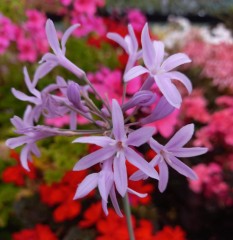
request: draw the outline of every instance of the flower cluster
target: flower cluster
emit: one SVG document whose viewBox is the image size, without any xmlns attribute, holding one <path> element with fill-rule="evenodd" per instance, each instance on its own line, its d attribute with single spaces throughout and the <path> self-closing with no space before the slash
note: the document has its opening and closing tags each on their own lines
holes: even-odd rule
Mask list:
<svg viewBox="0 0 233 240">
<path fill-rule="evenodd" d="M 45 53 L 41 60 L 40 64 L 31 80 L 26 68 L 24 68 L 24 77 L 30 96 L 12 87 L 12 92 L 17 99 L 31 103 L 26 108 L 23 118 L 15 116 L 10 120 L 16 128 L 15 132 L 21 136 L 8 139 L 5 144 L 12 149 L 23 145 L 20 156 L 20 160 L 23 167 L 29 171 L 28 162 L 33 160 L 33 155 L 40 156 L 40 152 L 37 146 L 38 141 L 53 136 L 76 137 L 72 143 L 84 143 L 95 144 L 101 148 L 79 159 L 73 170 L 78 171 L 89 169 L 98 164 L 100 170 L 92 172 L 83 179 L 77 188 L 74 199 L 80 199 L 97 187 L 102 200 L 102 207 L 105 213 L 108 214 L 107 204 L 110 199 L 118 216 L 122 215 L 117 199 L 118 194 L 123 197 L 128 193 L 142 197 L 146 197 L 145 193 L 139 193 L 129 186 L 129 179 L 136 181 L 150 177 L 159 181 L 159 189 L 162 193 L 166 189 L 169 177 L 168 167 L 172 168 L 181 174 L 191 179 L 197 179 L 195 172 L 177 158 L 197 156 L 205 153 L 208 148 L 196 147 L 183 147 L 191 138 L 194 132 L 194 124 L 189 124 L 183 127 L 164 145 L 153 138 L 155 128 L 146 125 L 164 118 L 171 114 L 175 109 L 180 108 L 182 101 L 181 93 L 176 82 L 181 82 L 190 94 L 193 89 L 190 81 L 183 73 L 173 70 L 177 67 L 191 61 L 186 54 L 178 53 L 165 58 L 165 52 L 163 43 L 159 41 L 152 41 L 147 23 L 143 28 L 141 38 L 141 50 L 132 25 L 128 25 L 128 36 L 123 37 L 115 33 L 108 33 L 107 37 L 114 41 L 122 47 L 128 55 L 126 67 L 123 77 L 122 98 L 121 103 L 113 96 L 108 95 L 108 89 L 100 93 L 96 87 L 90 80 L 84 70 L 77 66 L 66 57 L 66 43 L 69 37 L 80 25 L 76 24 L 67 29 L 59 42 L 54 24 L 51 20 L 46 20 L 46 33 L 48 42 L 54 53 Z M 55 83 L 50 84 L 40 91 L 37 87 L 38 82 L 57 66 L 63 67 L 74 75 L 79 81 L 66 80 L 58 75 Z M 51 127 L 39 124 L 42 117 L 46 118 L 59 117 L 69 115 L 70 119 L 70 129 Z M 146 78 L 135 93 L 126 95 L 127 84 L 135 78 L 144 74 Z M 156 155 L 149 163 L 139 152 L 140 148 L 145 144 L 155 151 Z M 79 129 L 78 115 L 83 117 L 93 126 L 88 129 Z M 138 169 L 133 175 L 128 176 L 127 167 L 128 162 Z M 137 118 L 137 113 L 145 108 L 153 110 L 145 112 L 143 118 Z M 153 106 L 158 96 L 154 91 L 155 86 L 161 95 L 154 108 Z M 68 200 L 66 196 L 65 200 L 61 199 L 57 204 L 64 205 Z M 142 59 L 145 66 L 137 65 Z M 41 191 L 48 191 L 45 186 Z M 43 201 L 50 201 L 45 197 Z M 75 215 L 79 211 L 77 206 Z M 118 86 L 108 86 L 114 88 Z"/>
</svg>

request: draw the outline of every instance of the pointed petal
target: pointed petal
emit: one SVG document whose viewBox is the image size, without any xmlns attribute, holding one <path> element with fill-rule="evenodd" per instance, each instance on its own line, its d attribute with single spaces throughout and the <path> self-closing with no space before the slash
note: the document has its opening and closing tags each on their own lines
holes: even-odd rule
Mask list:
<svg viewBox="0 0 233 240">
<path fill-rule="evenodd" d="M 149 71 L 145 68 L 141 66 L 137 66 L 130 69 L 130 70 L 125 73 L 124 77 L 124 81 L 127 82 L 139 76 L 140 75 L 145 74 L 143 73 L 148 73 Z"/>
<path fill-rule="evenodd" d="M 56 55 L 61 53 L 60 45 L 58 39 L 56 30 L 54 24 L 52 20 L 48 19 L 46 23 L 46 35 L 50 46 L 53 50 Z"/>
<path fill-rule="evenodd" d="M 117 43 L 128 53 L 128 48 L 125 41 L 123 37 L 122 38 L 119 34 L 115 33 L 111 33 L 111 32 L 107 34 L 107 38 L 108 38 L 116 42 Z"/>
<path fill-rule="evenodd" d="M 138 154 L 132 149 L 127 147 L 126 149 L 125 147 L 125 155 L 127 159 L 131 164 L 135 166 L 147 175 L 153 178 L 158 179 L 159 179 L 158 173 L 156 171 L 149 163 Z"/>
<path fill-rule="evenodd" d="M 98 173 L 95 173 L 91 174 L 84 178 L 84 179 L 79 185 L 76 192 L 74 198 L 72 199 L 78 199 L 84 197 L 95 188 L 96 188 L 98 181 Z"/>
<path fill-rule="evenodd" d="M 162 149 L 164 148 L 163 145 L 162 145 L 152 138 L 151 138 L 149 142 L 150 147 L 157 153 L 159 154 Z"/>
<path fill-rule="evenodd" d="M 163 69 L 167 72 L 181 65 L 186 63 L 190 63 L 191 61 L 191 60 L 186 54 L 182 53 L 178 53 L 173 55 L 172 55 L 166 59 L 163 63 L 161 67 L 161 69 Z"/>
<path fill-rule="evenodd" d="M 193 147 L 191 148 L 182 148 L 174 149 L 172 150 L 172 154 L 176 156 L 177 157 L 189 157 L 198 156 L 204 154 L 208 151 L 208 148 L 200 147 Z"/>
<path fill-rule="evenodd" d="M 108 137 L 104 136 L 92 136 L 94 137 L 90 136 L 92 137 L 80 137 L 74 140 L 73 143 L 86 143 L 93 144 L 103 147 L 107 146 L 113 143 L 114 140 Z"/>
<path fill-rule="evenodd" d="M 40 97 L 40 92 L 34 88 L 31 81 L 26 67 L 23 68 L 24 79 L 28 89 L 30 92 L 31 93 L 37 97 Z"/>
<path fill-rule="evenodd" d="M 65 46 L 68 39 L 75 29 L 79 27 L 81 25 L 79 24 L 75 24 L 73 25 L 67 29 L 63 35 L 62 39 L 61 40 L 61 45 L 63 54 L 65 54 L 66 48 Z"/>
<path fill-rule="evenodd" d="M 123 216 L 120 209 L 117 199 L 114 187 L 112 187 L 110 192 L 110 196 L 113 206 L 115 210 L 118 215 L 118 216 L 123 217 Z"/>
<path fill-rule="evenodd" d="M 22 101 L 26 101 L 36 104 L 38 103 L 38 99 L 34 97 L 29 96 L 20 91 L 19 91 L 14 88 L 11 89 L 13 95 L 18 99 Z"/>
<path fill-rule="evenodd" d="M 155 53 L 155 61 L 154 59 L 155 64 L 155 68 L 157 71 L 160 67 L 163 61 L 164 57 L 164 46 L 163 42 L 159 41 L 154 41 L 153 44 L 154 49 Z"/>
<path fill-rule="evenodd" d="M 141 198 L 143 198 L 147 196 L 149 194 L 145 193 L 146 194 L 138 193 L 139 192 L 132 190 L 134 189 L 128 188 L 128 192 Z"/>
<path fill-rule="evenodd" d="M 105 202 L 108 202 L 108 196 L 112 187 L 113 187 L 113 173 L 109 171 L 104 171 L 102 170 L 99 174 L 98 183 L 98 187 L 100 194 L 102 198 Z"/>
<path fill-rule="evenodd" d="M 107 201 L 106 201 L 102 199 L 102 208 L 106 216 L 108 216 L 108 210 L 107 205 Z"/>
<path fill-rule="evenodd" d="M 120 155 L 114 158 L 113 166 L 114 172 L 114 180 L 116 188 L 119 193 L 122 197 L 124 197 L 126 193 L 128 185 L 127 173 L 125 161 L 126 160 L 123 152 L 120 152 L 116 155 Z"/>
<path fill-rule="evenodd" d="M 28 171 L 30 171 L 28 164 L 28 160 L 30 152 L 30 145 L 28 144 L 29 145 L 25 145 L 22 149 L 20 155 L 20 160 L 22 167 Z"/>
<path fill-rule="evenodd" d="M 117 100 L 113 99 L 112 102 L 112 115 L 113 133 L 116 140 L 121 140 L 126 138 L 125 130 L 124 125 L 124 119 L 122 111 L 120 106 Z"/>
<path fill-rule="evenodd" d="M 135 173 L 131 175 L 129 179 L 133 181 L 137 181 L 142 179 L 144 180 L 148 178 L 148 176 L 140 170 L 136 171 Z M 149 164 L 153 167 L 155 167 L 157 164 L 158 166 L 158 164 L 161 159 L 161 154 L 160 156 L 159 154 L 155 156 Z"/>
<path fill-rule="evenodd" d="M 193 170 L 178 159 L 174 156 L 170 154 L 169 153 L 168 157 L 170 161 L 167 162 L 171 167 L 181 174 L 189 178 L 194 180 L 198 179 L 197 175 L 196 174 Z"/>
<path fill-rule="evenodd" d="M 174 149 L 174 150 L 181 147 L 187 143 L 191 138 L 194 132 L 194 124 L 189 124 L 183 127 L 174 134 L 174 135 L 165 146 L 166 148 L 170 150 L 170 149 Z"/>
<path fill-rule="evenodd" d="M 5 143 L 6 143 L 6 146 L 12 149 L 13 149 L 22 145 L 28 142 L 28 136 L 18 136 L 20 137 L 16 137 L 8 139 Z"/>
<path fill-rule="evenodd" d="M 158 75 L 155 80 L 158 87 L 166 99 L 170 104 L 176 108 L 180 108 L 180 107 L 182 100 L 181 96 L 177 88 L 176 87 L 169 78 L 168 78 L 164 75 L 162 73 L 159 77 Z"/>
<path fill-rule="evenodd" d="M 134 52 L 136 53 L 138 49 L 138 42 L 134 32 L 134 30 L 131 24 L 129 24 L 128 27 L 129 36 L 130 36 L 132 44 L 132 48 L 133 52 Z"/>
<path fill-rule="evenodd" d="M 156 130 L 152 127 L 143 127 L 141 128 L 136 130 L 132 132 L 128 135 L 128 138 L 126 142 L 129 146 L 130 145 L 138 147 L 147 142 L 153 135 L 155 131 Z"/>
<path fill-rule="evenodd" d="M 148 116 L 140 120 L 140 121 L 142 124 L 142 125 L 150 123 L 161 119 L 166 117 L 173 112 L 175 108 L 170 104 L 169 103 L 164 96 L 162 96 L 159 101 L 155 108 L 153 109 L 152 113 Z"/>
<path fill-rule="evenodd" d="M 146 23 L 142 31 L 141 39 L 142 45 L 143 55 L 143 59 L 146 66 L 149 70 L 152 70 L 155 66 L 155 52 L 152 41 L 151 40 L 149 33 L 148 24 Z"/>
<path fill-rule="evenodd" d="M 80 159 L 76 164 L 73 169 L 74 171 L 78 171 L 86 169 L 98 163 L 102 162 L 108 158 L 109 158 L 114 155 L 115 151 L 116 150 L 112 147 L 105 147 L 103 148 L 98 150 Z"/>
<path fill-rule="evenodd" d="M 167 73 L 171 79 L 177 80 L 181 82 L 186 88 L 189 94 L 192 92 L 192 84 L 189 78 L 183 74 L 177 71 L 174 71 Z"/>
<path fill-rule="evenodd" d="M 58 65 L 57 63 L 53 62 L 45 62 L 41 64 L 37 69 L 34 75 L 33 82 L 33 86 L 35 87 L 38 82 L 38 80 L 42 78 L 49 73 L 52 69 Z"/>
<path fill-rule="evenodd" d="M 159 178 L 160 176 L 159 183 L 159 190 L 160 192 L 164 192 L 167 186 L 168 180 L 168 167 L 165 161 L 163 159 L 161 162 L 160 160 L 159 167 Z"/>
</svg>

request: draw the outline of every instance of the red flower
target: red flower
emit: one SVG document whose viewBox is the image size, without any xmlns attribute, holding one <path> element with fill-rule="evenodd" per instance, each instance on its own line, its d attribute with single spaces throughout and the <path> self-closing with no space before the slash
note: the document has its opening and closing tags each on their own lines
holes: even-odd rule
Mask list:
<svg viewBox="0 0 233 240">
<path fill-rule="evenodd" d="M 91 205 L 84 213 L 84 219 L 79 222 L 78 225 L 79 227 L 83 228 L 90 227 L 96 224 L 103 215 L 103 212 L 102 207 L 100 202 L 99 202 Z"/>
<path fill-rule="evenodd" d="M 57 207 L 53 213 L 54 220 L 57 222 L 62 222 L 66 220 L 71 220 L 77 216 L 80 213 L 81 209 L 81 204 L 79 202 L 71 200 L 69 200 L 62 203 L 62 204 Z"/>
<path fill-rule="evenodd" d="M 68 171 L 64 176 L 60 182 L 61 183 L 54 183 L 50 186 L 45 184 L 41 185 L 39 189 L 40 197 L 41 197 L 41 201 L 49 206 L 56 206 L 56 208 L 53 213 L 54 220 L 57 222 L 61 222 L 66 220 L 70 220 L 74 218 L 79 214 L 81 210 L 81 206 L 79 202 L 73 200 L 77 186 L 84 178 L 85 177 L 87 172 L 85 171 L 76 172 L 72 171 Z"/>
<path fill-rule="evenodd" d="M 147 220 L 140 220 L 140 225 L 135 231 L 135 238 L 138 239 L 149 240 L 153 240 L 154 238 L 153 232 L 153 228 L 152 223 Z"/>
<path fill-rule="evenodd" d="M 177 226 L 175 227 L 165 226 L 162 230 L 156 233 L 154 240 L 185 240 L 186 238 L 186 233 L 180 228 L 182 227 Z"/>
<path fill-rule="evenodd" d="M 39 224 L 37 225 L 36 225 L 34 229 L 26 229 L 19 232 L 13 234 L 12 236 L 12 240 L 56 240 L 58 239 L 54 233 L 53 233 L 49 227 L 49 226 Z"/>
<path fill-rule="evenodd" d="M 6 183 L 13 183 L 18 186 L 21 186 L 25 185 L 25 178 L 34 179 L 36 178 L 36 170 L 30 162 L 29 165 L 30 171 L 25 170 L 25 169 L 21 166 L 19 158 L 19 154 L 12 150 L 11 151 L 9 156 L 17 161 L 17 165 L 8 167 L 2 172 L 2 181 Z"/>
</svg>

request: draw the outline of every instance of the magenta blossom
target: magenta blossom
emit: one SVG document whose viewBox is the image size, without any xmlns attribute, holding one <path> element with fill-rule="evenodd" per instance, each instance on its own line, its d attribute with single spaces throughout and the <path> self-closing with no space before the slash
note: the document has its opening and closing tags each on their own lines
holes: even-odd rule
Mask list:
<svg viewBox="0 0 233 240">
<path fill-rule="evenodd" d="M 80 159 L 75 165 L 74 170 L 83 170 L 88 168 L 98 163 L 102 163 L 110 158 L 114 158 L 113 163 L 114 180 L 117 190 L 121 196 L 125 196 L 127 190 L 128 184 L 126 167 L 125 163 L 126 159 L 133 165 L 140 169 L 144 173 L 153 178 L 158 179 L 158 175 L 152 166 L 129 146 L 137 147 L 148 141 L 154 133 L 154 129 L 150 127 L 143 127 L 137 130 L 131 132 L 127 135 L 125 130 L 123 114 L 121 109 L 117 101 L 113 99 L 112 104 L 112 132 L 110 136 L 113 135 L 113 138 L 108 136 L 81 137 L 74 140 L 74 142 L 83 143 L 88 143 L 95 144 L 102 147 L 101 149 L 94 152 Z"/>
<path fill-rule="evenodd" d="M 149 35 L 148 25 L 146 24 L 143 29 L 141 41 L 142 41 L 143 58 L 146 68 L 142 66 L 137 66 L 132 68 L 125 74 L 124 79 L 126 83 L 136 77 L 145 73 L 149 73 L 154 80 L 160 90 L 170 104 L 178 109 L 180 106 L 182 101 L 180 93 L 175 85 L 171 80 L 177 80 L 184 84 L 184 85 L 190 94 L 192 90 L 192 86 L 190 80 L 183 74 L 179 72 L 175 71 L 170 71 L 175 68 L 185 63 L 191 62 L 187 55 L 182 53 L 178 53 L 171 56 L 164 60 L 164 45 L 161 41 L 156 41 L 152 42 Z"/>
<path fill-rule="evenodd" d="M 159 189 L 162 193 L 166 189 L 168 181 L 168 165 L 174 169 L 181 174 L 191 179 L 197 179 L 197 176 L 193 170 L 180 161 L 177 157 L 191 157 L 200 155 L 206 153 L 208 149 L 202 147 L 184 148 L 183 145 L 187 143 L 191 138 L 193 134 L 194 130 L 194 124 L 188 124 L 179 130 L 169 141 L 165 146 L 163 146 L 153 139 L 150 140 L 150 146 L 157 154 L 150 163 L 154 168 L 157 164 L 159 168 Z M 132 180 L 136 180 L 148 178 L 145 174 L 140 171 L 135 172 L 130 178 Z"/>
</svg>

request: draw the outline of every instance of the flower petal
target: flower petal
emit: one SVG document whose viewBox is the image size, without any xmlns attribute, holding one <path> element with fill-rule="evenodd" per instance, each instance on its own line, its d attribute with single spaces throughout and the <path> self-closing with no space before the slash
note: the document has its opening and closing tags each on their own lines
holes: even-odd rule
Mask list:
<svg viewBox="0 0 233 240">
<path fill-rule="evenodd" d="M 138 42 L 134 32 L 134 30 L 131 24 L 128 25 L 128 30 L 132 45 L 132 52 L 135 52 L 136 53 L 138 49 Z"/>
<path fill-rule="evenodd" d="M 65 54 L 66 48 L 65 46 L 68 39 L 74 30 L 80 26 L 80 24 L 75 24 L 73 25 L 66 30 L 62 37 L 61 41 L 61 45 L 63 54 Z"/>
<path fill-rule="evenodd" d="M 166 189 L 168 181 L 168 167 L 164 160 L 162 160 L 161 162 L 160 160 L 159 167 L 159 178 L 160 176 L 159 182 L 159 186 L 158 184 L 159 190 L 160 192 L 164 192 L 165 188 Z"/>
<path fill-rule="evenodd" d="M 74 140 L 72 143 L 86 143 L 93 144 L 103 147 L 107 146 L 112 143 L 113 143 L 114 140 L 108 137 L 104 136 L 91 136 L 89 137 L 80 137 Z"/>
<path fill-rule="evenodd" d="M 160 152 L 164 147 L 162 145 L 152 138 L 151 138 L 149 142 L 150 147 L 157 153 L 159 154 Z"/>
<path fill-rule="evenodd" d="M 146 124 L 159 120 L 166 117 L 167 116 L 173 112 L 175 108 L 170 104 L 169 103 L 164 96 L 162 96 L 159 101 L 155 108 L 153 110 L 150 115 L 140 120 L 140 121 L 143 125 Z"/>
<path fill-rule="evenodd" d="M 117 43 L 128 53 L 128 48 L 126 43 L 123 37 L 122 38 L 119 34 L 115 33 L 111 33 L 111 32 L 107 34 L 107 38 L 108 38 L 116 42 Z"/>
<path fill-rule="evenodd" d="M 164 57 L 164 46 L 163 42 L 159 41 L 153 41 L 153 45 L 155 53 L 155 61 L 154 59 L 155 64 L 155 68 L 157 71 L 160 67 L 163 61 Z"/>
<path fill-rule="evenodd" d="M 28 162 L 30 151 L 30 145 L 28 144 L 29 145 L 25 145 L 22 149 L 20 155 L 20 160 L 22 167 L 28 171 L 30 171 L 28 164 Z"/>
<path fill-rule="evenodd" d="M 126 135 L 124 125 L 124 119 L 122 111 L 120 106 L 117 100 L 113 99 L 112 102 L 112 115 L 113 133 L 116 140 L 122 140 L 126 138 Z"/>
<path fill-rule="evenodd" d="M 127 82 L 139 76 L 140 75 L 145 74 L 143 73 L 148 73 L 149 71 L 145 68 L 141 66 L 135 66 L 125 73 L 124 77 L 124 81 Z"/>
<path fill-rule="evenodd" d="M 122 197 L 124 197 L 126 193 L 128 185 L 127 173 L 125 161 L 126 160 L 123 152 L 118 152 L 117 156 L 114 159 L 113 165 L 114 173 L 114 180 L 116 188 L 119 193 Z"/>
<path fill-rule="evenodd" d="M 170 154 L 168 154 L 168 157 L 170 161 L 167 161 L 168 164 L 174 169 L 181 174 L 189 178 L 194 180 L 198 179 L 197 175 L 196 174 L 193 170 L 178 159 L 174 156 Z"/>
<path fill-rule="evenodd" d="M 104 201 L 108 202 L 108 196 L 112 187 L 113 187 L 113 173 L 109 171 L 103 171 L 103 170 L 99 173 L 98 184 L 98 188 L 101 196 Z"/>
<path fill-rule="evenodd" d="M 11 89 L 13 95 L 18 99 L 22 101 L 26 101 L 36 104 L 38 103 L 38 99 L 35 97 L 29 96 L 20 91 L 19 91 L 14 88 Z"/>
<path fill-rule="evenodd" d="M 167 72 L 181 65 L 186 63 L 190 63 L 191 61 L 191 60 L 186 54 L 182 53 L 177 53 L 173 55 L 172 55 L 166 59 L 163 63 L 161 67 L 161 69 L 163 69 Z"/>
<path fill-rule="evenodd" d="M 115 191 L 115 189 L 116 188 L 112 187 L 110 192 L 110 196 L 113 206 L 115 210 L 118 215 L 118 216 L 123 217 L 123 216 L 120 209 L 117 199 Z"/>
<path fill-rule="evenodd" d="M 138 193 L 139 192 L 132 190 L 134 189 L 128 188 L 128 192 L 141 198 L 143 198 L 147 196 L 149 194 L 145 193 L 146 194 Z"/>
<path fill-rule="evenodd" d="M 18 136 L 20 137 L 16 137 L 8 139 L 5 143 L 6 143 L 6 146 L 12 149 L 13 149 L 24 144 L 28 142 L 29 138 L 28 136 Z"/>
<path fill-rule="evenodd" d="M 200 147 L 194 147 L 190 148 L 180 148 L 172 150 L 172 154 L 176 156 L 177 157 L 189 157 L 198 156 L 204 154 L 208 151 L 208 148 Z"/>
<path fill-rule="evenodd" d="M 86 169 L 92 166 L 109 158 L 114 155 L 115 151 L 116 150 L 112 147 L 105 147 L 103 148 L 98 150 L 80 159 L 76 164 L 73 169 L 74 171 L 78 171 Z"/>
<path fill-rule="evenodd" d="M 52 20 L 48 19 L 46 23 L 46 35 L 50 46 L 53 50 L 56 55 L 60 53 L 61 53 L 60 45 L 58 39 L 56 30 L 54 24 Z"/>
<path fill-rule="evenodd" d="M 186 88 L 187 89 L 189 94 L 192 92 L 192 84 L 189 78 L 183 74 L 177 71 L 173 71 L 168 73 L 167 73 L 170 77 L 172 79 L 180 81 Z"/>
<path fill-rule="evenodd" d="M 194 132 L 194 124 L 189 124 L 183 127 L 178 131 L 174 134 L 174 135 L 165 146 L 167 149 L 172 150 L 174 149 L 175 150 L 180 147 L 181 147 L 187 143 L 191 138 Z"/>
<path fill-rule="evenodd" d="M 130 145 L 138 147 L 147 142 L 153 135 L 155 131 L 156 130 L 152 127 L 143 127 L 141 128 L 136 130 L 132 132 L 128 135 L 128 138 L 126 142 L 129 146 Z"/>
<path fill-rule="evenodd" d="M 126 149 L 125 147 L 125 155 L 127 159 L 131 164 L 135 166 L 147 175 L 153 178 L 158 179 L 159 179 L 158 173 L 156 171 L 149 163 L 138 154 L 132 149 L 127 147 Z"/>
<path fill-rule="evenodd" d="M 166 99 L 170 104 L 176 108 L 180 108 L 180 107 L 182 100 L 181 96 L 179 92 L 176 87 L 169 78 L 162 74 L 155 78 L 156 83 L 158 87 Z"/>
<path fill-rule="evenodd" d="M 95 188 L 96 188 L 98 181 L 98 175 L 100 174 L 96 173 L 92 173 L 94 174 L 91 174 L 84 178 L 84 179 L 79 185 L 76 192 L 74 198 L 72 199 L 78 199 L 84 197 Z"/>
<path fill-rule="evenodd" d="M 155 51 L 153 45 L 153 44 L 150 37 L 149 32 L 148 24 L 146 23 L 142 31 L 141 39 L 142 45 L 143 55 L 143 59 L 146 66 L 149 70 L 152 70 L 155 66 Z"/>
</svg>

